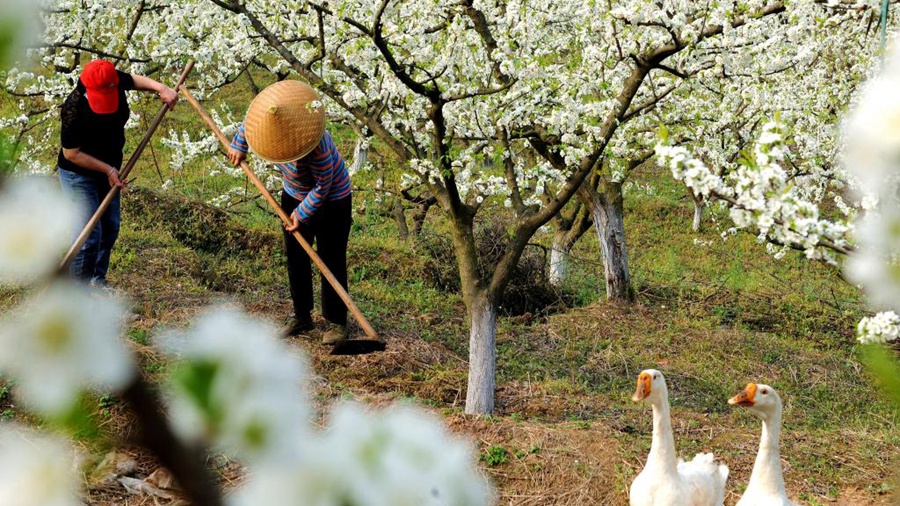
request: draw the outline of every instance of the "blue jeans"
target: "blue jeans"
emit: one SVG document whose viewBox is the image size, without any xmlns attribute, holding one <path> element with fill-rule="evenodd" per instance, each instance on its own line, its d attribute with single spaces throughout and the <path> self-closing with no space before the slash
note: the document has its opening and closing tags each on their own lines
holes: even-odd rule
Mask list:
<svg viewBox="0 0 900 506">
<path fill-rule="evenodd" d="M 117 194 L 70 265 L 70 274 L 72 278 L 98 285 L 107 285 L 106 277 L 109 266 L 111 250 L 118 237 L 120 225 L 120 194 Z M 107 178 L 82 175 L 65 169 L 58 169 L 59 177 L 63 192 L 71 199 L 79 205 L 81 212 L 72 236 L 73 244 L 110 190 Z"/>
</svg>

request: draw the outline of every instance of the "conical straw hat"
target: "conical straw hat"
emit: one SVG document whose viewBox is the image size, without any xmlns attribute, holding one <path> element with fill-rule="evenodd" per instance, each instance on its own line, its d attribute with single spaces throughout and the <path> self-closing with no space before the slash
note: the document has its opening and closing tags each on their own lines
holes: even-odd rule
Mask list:
<svg viewBox="0 0 900 506">
<path fill-rule="evenodd" d="M 287 163 L 303 157 L 313 150 L 321 140 L 325 129 L 325 109 L 316 90 L 307 84 L 296 80 L 284 80 L 268 86 L 251 102 L 244 122 L 246 141 L 255 154 L 271 163 Z"/>
</svg>

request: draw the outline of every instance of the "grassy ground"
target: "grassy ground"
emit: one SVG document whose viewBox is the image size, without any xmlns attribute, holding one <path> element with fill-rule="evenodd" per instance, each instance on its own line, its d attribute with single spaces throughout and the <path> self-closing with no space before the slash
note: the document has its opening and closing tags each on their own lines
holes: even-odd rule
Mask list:
<svg viewBox="0 0 900 506">
<path fill-rule="evenodd" d="M 893 456 L 900 447 L 896 415 L 869 384 L 852 343 L 853 323 L 860 309 L 856 295 L 830 268 L 794 259 L 775 262 L 744 236 L 698 248 L 687 230 L 687 209 L 672 211 L 662 188 L 655 196 L 633 195 L 628 228 L 639 303 L 631 307 L 596 301 L 554 314 L 499 319 L 497 412 L 491 417 L 464 416 L 467 329 L 460 297 L 432 288 L 424 269 L 427 258 L 392 234 L 392 223 L 359 215 L 351 239 L 351 286 L 356 302 L 390 343 L 386 353 L 353 358 L 329 356 L 317 342 L 319 331 L 289 341 L 310 354 L 316 375 L 315 394 L 324 407 L 332 399 L 356 398 L 376 405 L 395 400 L 411 401 L 441 413 L 455 430 L 470 435 L 505 504 L 627 504 L 627 488 L 650 448 L 650 408 L 629 401 L 637 372 L 650 366 L 662 370 L 669 380 L 678 451 L 687 458 L 700 451 L 714 451 L 732 468 L 727 504 L 735 504 L 749 475 L 759 436 L 758 420 L 724 402 L 748 381 L 766 382 L 780 390 L 786 406 L 783 448 L 785 475 L 791 496 L 803 504 L 890 504 Z M 152 336 L 169 326 L 186 324 L 209 304 L 226 299 L 242 304 L 252 313 L 276 322 L 290 311 L 279 234 L 273 222 L 250 229 L 214 209 L 186 199 L 140 190 L 126 197 L 125 230 L 113 259 L 112 282 L 130 297 L 138 317 L 127 331 L 142 355 L 146 373 L 156 375 L 167 367 L 150 346 Z M 597 298 L 598 269 L 595 245 L 588 237 L 575 253 L 574 284 L 566 289 L 583 302 Z M 116 399 L 101 398 L 96 405 L 112 425 L 127 433 L 128 423 Z M 113 486 L 93 490 L 94 503 L 135 502 Z M 2 416 L 19 417 L 9 393 L 4 394 Z M 141 459 L 143 473 L 152 470 L 152 461 Z M 7 293 L 5 306 L 19 297 Z"/>
<path fill-rule="evenodd" d="M 794 257 L 774 261 L 751 237 L 738 235 L 724 242 L 709 219 L 705 234 L 689 233 L 691 207 L 680 186 L 649 168 L 636 179 L 652 190 L 631 188 L 626 196 L 628 245 L 638 304 L 626 306 L 602 302 L 602 268 L 595 239 L 588 235 L 576 248 L 565 300 L 575 302 L 563 310 L 499 318 L 497 411 L 493 417 L 464 416 L 468 329 L 461 297 L 434 287 L 423 251 L 398 239 L 393 223 L 375 215 L 371 192 L 357 192 L 357 202 L 366 201 L 367 214 L 356 214 L 350 249 L 351 294 L 372 323 L 389 340 L 388 352 L 360 357 L 331 357 L 318 343 L 319 331 L 289 340 L 312 357 L 315 397 L 324 407 L 333 399 L 355 398 L 375 405 L 398 400 L 414 402 L 442 414 L 453 429 L 470 436 L 481 457 L 481 465 L 497 484 L 501 504 L 627 505 L 627 489 L 650 447 L 650 408 L 629 401 L 638 371 L 651 367 L 664 371 L 669 382 L 678 453 L 689 458 L 698 451 L 714 451 L 731 469 L 726 504 L 735 504 L 748 479 L 759 437 L 759 420 L 725 402 L 751 380 L 775 386 L 786 402 L 782 454 L 789 494 L 801 504 L 891 504 L 900 438 L 897 414 L 870 384 L 853 341 L 854 325 L 864 310 L 857 290 L 840 279 L 836 269 Z M 130 297 L 137 317 L 127 329 L 149 375 L 161 374 L 167 366 L 152 349 L 152 337 L 167 327 L 186 324 L 211 303 L 224 300 L 240 303 L 253 314 L 278 322 L 290 312 L 279 227 L 254 200 L 239 205 L 227 216 L 199 202 L 242 182 L 209 175 L 211 160 L 174 174 L 167 167 L 169 153 L 157 147 L 137 167 L 139 189 L 125 196 L 124 231 L 113 256 L 112 283 Z M 127 436 L 129 421 L 115 397 L 96 399 L 97 409 L 114 431 Z M 138 504 L 149 500 L 130 498 L 117 487 L 101 486 L 90 491 L 91 504 Z M 164 127 L 202 132 L 202 123 L 181 105 Z M 25 418 L 6 387 L 0 382 L 0 418 Z M 149 191 L 173 176 L 176 192 L 191 199 Z M 24 294 L 0 292 L 0 309 L 10 308 Z M 137 452 L 140 476 L 149 473 L 155 464 Z M 230 481 L 240 472 L 229 466 L 222 471 Z M 354 183 L 366 187 L 372 175 L 360 175 Z M 338 135 L 346 153 L 351 138 Z M 440 229 L 439 220 L 431 220 L 430 229 Z"/>
</svg>

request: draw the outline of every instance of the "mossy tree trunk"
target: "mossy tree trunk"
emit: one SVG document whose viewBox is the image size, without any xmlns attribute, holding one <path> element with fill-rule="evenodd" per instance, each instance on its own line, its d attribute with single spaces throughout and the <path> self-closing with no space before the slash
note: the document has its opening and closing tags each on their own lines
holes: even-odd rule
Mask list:
<svg viewBox="0 0 900 506">
<path fill-rule="evenodd" d="M 590 229 L 592 221 L 590 207 L 585 205 L 578 199 L 573 199 L 569 212 L 561 212 L 553 219 L 554 233 L 550 250 L 549 281 L 553 286 L 559 287 L 564 283 L 568 275 L 569 261 L 571 250 L 583 234 Z"/>
<path fill-rule="evenodd" d="M 632 303 L 636 297 L 631 283 L 625 237 L 622 186 L 622 182 L 603 181 L 597 190 L 590 190 L 592 206 L 593 221 L 602 252 L 606 285 L 607 299 Z"/>
</svg>

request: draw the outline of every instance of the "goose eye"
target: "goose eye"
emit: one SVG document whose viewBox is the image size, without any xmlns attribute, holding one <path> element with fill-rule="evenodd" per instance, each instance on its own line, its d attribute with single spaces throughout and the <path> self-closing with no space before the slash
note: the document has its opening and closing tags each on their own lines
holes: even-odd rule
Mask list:
<svg viewBox="0 0 900 506">
<path fill-rule="evenodd" d="M 762 389 L 764 390 L 761 390 L 761 394 L 765 395 L 767 394 L 767 390 L 766 389 Z"/>
<path fill-rule="evenodd" d="M 658 375 L 653 375 L 653 379 L 656 380 L 654 379 L 658 379 Z"/>
</svg>

